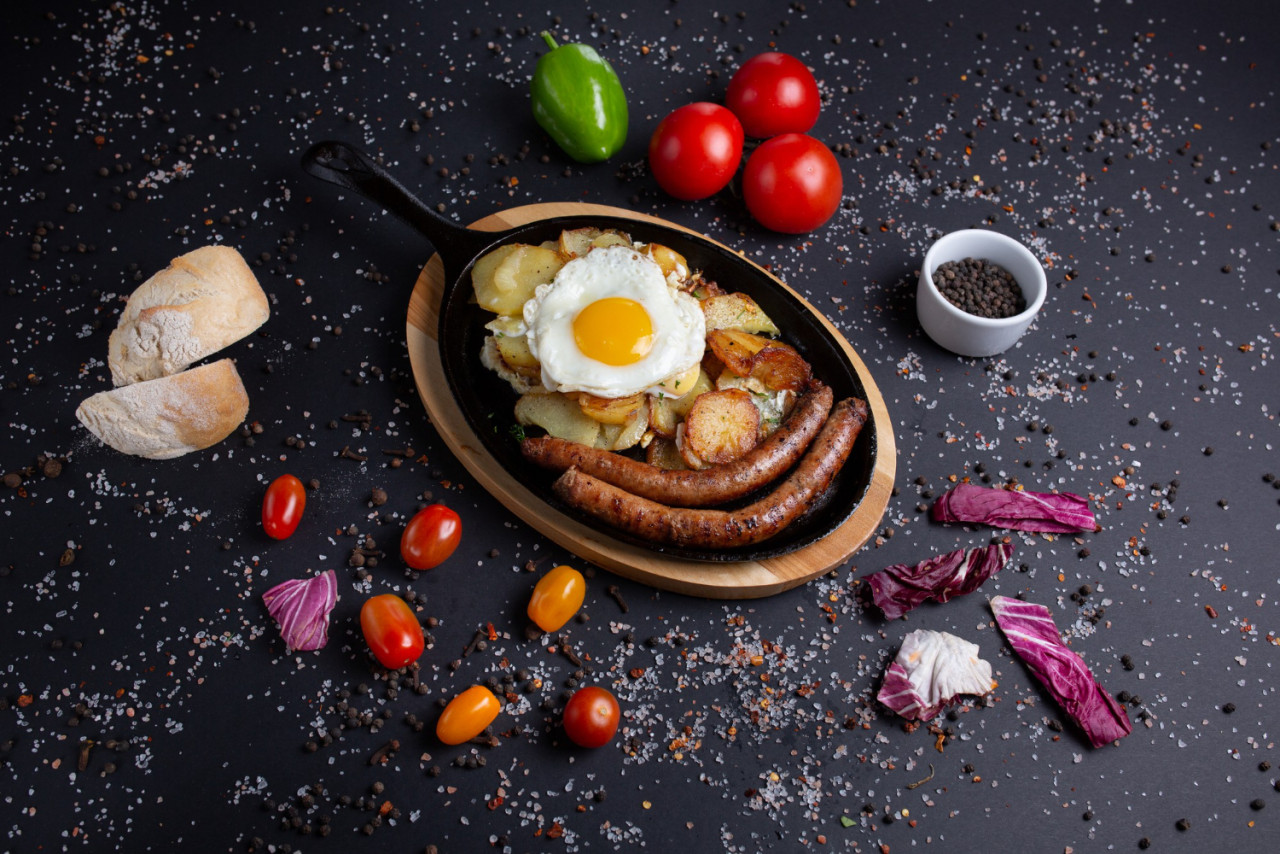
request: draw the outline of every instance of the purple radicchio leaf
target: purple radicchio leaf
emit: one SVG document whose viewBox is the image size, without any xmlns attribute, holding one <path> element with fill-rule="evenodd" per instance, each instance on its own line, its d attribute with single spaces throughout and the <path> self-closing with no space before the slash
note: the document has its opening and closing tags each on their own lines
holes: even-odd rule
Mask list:
<svg viewBox="0 0 1280 854">
<path fill-rule="evenodd" d="M 893 565 L 865 577 L 872 591 L 873 602 L 889 620 L 895 619 L 931 599 L 943 603 L 956 596 L 971 593 L 1006 564 L 1013 552 L 1013 544 L 1002 543 L 968 550 L 958 550 L 929 559 L 914 565 L 903 564 Z"/>
<path fill-rule="evenodd" d="M 297 651 L 315 650 L 325 646 L 328 639 L 329 616 L 338 599 L 336 577 L 334 570 L 328 570 L 310 578 L 288 580 L 277 585 L 262 595 L 269 614 L 277 621 L 281 635 L 290 649 Z"/>
<path fill-rule="evenodd" d="M 946 705 L 958 701 L 960 695 L 984 695 L 995 687 L 991 665 L 980 658 L 978 646 L 953 634 L 921 629 L 907 634 L 894 661 L 888 666 L 877 700 L 906 719 L 928 721 L 939 713 Z"/>
<path fill-rule="evenodd" d="M 1042 493 L 981 487 L 971 484 L 960 484 L 938 499 L 932 507 L 931 516 L 935 521 L 946 522 L 979 523 L 996 527 L 1035 532 L 1068 533 L 1096 530 L 1096 521 L 1086 499 L 1071 493 Z"/>
<path fill-rule="evenodd" d="M 1101 747 L 1131 733 L 1131 724 L 1123 708 L 1097 681 L 1083 660 L 1062 642 L 1049 610 L 1044 606 L 996 595 L 990 602 L 996 621 L 1012 648 L 1059 704 L 1084 731 L 1093 747 Z"/>
</svg>

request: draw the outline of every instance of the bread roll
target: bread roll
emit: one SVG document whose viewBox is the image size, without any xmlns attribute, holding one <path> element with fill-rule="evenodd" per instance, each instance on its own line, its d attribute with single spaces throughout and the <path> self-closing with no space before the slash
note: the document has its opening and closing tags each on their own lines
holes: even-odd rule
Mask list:
<svg viewBox="0 0 1280 854">
<path fill-rule="evenodd" d="M 83 401 L 76 411 L 78 419 L 104 443 L 121 452 L 154 459 L 167 459 L 209 447 L 225 438 L 243 422 L 248 410 L 248 397 L 232 359 L 224 359 L 170 376 L 138 383 L 98 393 Z"/>
<path fill-rule="evenodd" d="M 245 261 L 234 248 L 216 245 L 200 248 L 174 259 L 169 265 L 142 284 L 130 297 L 116 329 L 110 334 L 108 360 L 114 385 L 119 386 L 176 374 L 199 360 L 226 347 L 259 327 L 269 317 L 268 299 Z"/>
</svg>

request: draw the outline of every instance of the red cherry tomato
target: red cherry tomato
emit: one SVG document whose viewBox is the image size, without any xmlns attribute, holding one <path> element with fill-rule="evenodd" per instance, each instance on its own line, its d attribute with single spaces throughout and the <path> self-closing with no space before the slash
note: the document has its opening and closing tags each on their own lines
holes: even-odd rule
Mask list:
<svg viewBox="0 0 1280 854">
<path fill-rule="evenodd" d="M 610 742 L 616 733 L 620 718 L 619 704 L 613 694 L 606 689 L 596 686 L 589 686 L 580 689 L 573 694 L 566 706 L 563 717 L 564 728 L 569 738 L 581 747 L 597 748 Z"/>
<path fill-rule="evenodd" d="M 461 523 L 458 514 L 444 505 L 434 504 L 421 510 L 410 519 L 403 532 L 400 546 L 403 559 L 414 570 L 425 570 L 433 568 L 448 558 L 458 546 L 461 538 Z"/>
<path fill-rule="evenodd" d="M 384 667 L 394 670 L 406 666 L 419 658 L 424 648 L 424 638 L 420 622 L 415 614 L 405 601 L 395 594 L 382 594 L 369 598 L 361 608 L 360 621 L 365 640 L 376 658 Z"/>
<path fill-rule="evenodd" d="M 278 477 L 269 485 L 264 496 L 262 510 L 262 521 L 265 532 L 274 539 L 286 539 L 294 533 L 300 522 L 306 502 L 305 488 L 298 478 L 289 473 Z"/>
<path fill-rule="evenodd" d="M 813 127 L 819 115 L 821 100 L 817 84 L 812 74 L 801 61 L 784 53 L 768 52 L 756 56 L 744 63 L 730 81 L 726 96 L 727 106 L 740 120 L 747 136 L 764 138 L 786 133 L 805 133 Z"/>
<path fill-rule="evenodd" d="M 501 704 L 495 695 L 483 685 L 474 685 L 464 691 L 448 703 L 437 722 L 436 731 L 438 739 L 446 745 L 457 745 L 476 737 L 496 718 L 501 709 Z"/>
<path fill-rule="evenodd" d="M 711 196 L 726 186 L 735 173 L 741 159 L 744 136 L 741 124 L 731 111 L 720 105 L 704 102 L 696 102 L 678 108 L 661 121 L 650 140 L 649 151 L 650 169 L 661 188 L 670 195 L 683 200 L 695 200 Z"/>
<path fill-rule="evenodd" d="M 803 134 L 786 134 L 766 140 L 750 155 L 743 176 L 743 197 L 749 212 L 761 224 L 774 231 L 796 234 L 811 231 L 828 221 L 840 205 L 843 186 L 841 169 L 834 155 L 822 142 Z"/>
</svg>

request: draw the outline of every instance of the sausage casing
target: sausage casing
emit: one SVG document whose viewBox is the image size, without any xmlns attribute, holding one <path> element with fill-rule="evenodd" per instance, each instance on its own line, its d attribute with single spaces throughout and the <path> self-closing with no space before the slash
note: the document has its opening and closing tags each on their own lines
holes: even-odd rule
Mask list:
<svg viewBox="0 0 1280 854">
<path fill-rule="evenodd" d="M 820 499 L 848 457 L 869 414 L 866 402 L 852 397 L 836 404 L 812 445 L 792 473 L 769 494 L 743 508 L 728 510 L 668 506 L 639 496 L 571 467 L 552 484 L 556 495 L 567 504 L 595 516 L 611 526 L 648 541 L 702 549 L 724 549 L 759 543 L 775 536 Z"/>
</svg>

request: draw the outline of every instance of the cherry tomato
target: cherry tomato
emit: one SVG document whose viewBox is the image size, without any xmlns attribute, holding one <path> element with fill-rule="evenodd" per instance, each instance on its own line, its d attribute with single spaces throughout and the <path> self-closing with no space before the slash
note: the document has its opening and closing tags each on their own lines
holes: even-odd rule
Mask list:
<svg viewBox="0 0 1280 854">
<path fill-rule="evenodd" d="M 590 748 L 600 747 L 610 742 L 616 733 L 620 718 L 619 704 L 613 694 L 606 689 L 598 686 L 587 686 L 576 691 L 569 700 L 564 710 L 563 721 L 566 733 L 570 739 L 580 746 Z"/>
<path fill-rule="evenodd" d="M 527 609 L 528 617 L 545 632 L 557 631 L 580 609 L 585 597 L 585 580 L 582 574 L 572 567 L 560 565 L 547 572 L 535 585 Z"/>
<path fill-rule="evenodd" d="M 474 685 L 464 691 L 448 703 L 437 722 L 436 733 L 440 741 L 447 745 L 457 745 L 476 737 L 497 717 L 501 708 L 498 698 L 488 689 L 481 685 Z"/>
<path fill-rule="evenodd" d="M 262 521 L 265 532 L 274 539 L 286 539 L 294 533 L 300 522 L 306 502 L 305 488 L 298 478 L 290 474 L 284 474 L 275 479 L 268 487 L 264 496 L 262 510 Z"/>
<path fill-rule="evenodd" d="M 654 177 L 663 190 L 674 197 L 685 200 L 696 200 L 710 196 L 725 187 L 736 172 L 741 159 L 744 136 L 741 124 L 736 116 L 725 107 L 707 102 L 696 102 L 678 108 L 661 121 L 651 138 L 649 148 L 649 164 Z"/>
<path fill-rule="evenodd" d="M 764 138 L 786 133 L 805 133 L 814 126 L 820 111 L 820 95 L 815 79 L 803 62 L 785 53 L 767 52 L 756 56 L 744 63 L 730 81 L 726 96 L 727 106 L 740 120 L 747 136 Z"/>
<path fill-rule="evenodd" d="M 841 169 L 834 155 L 823 143 L 806 135 L 793 133 L 774 137 L 761 144 L 749 157 L 743 176 L 743 197 L 749 212 L 761 224 L 774 231 L 797 234 L 813 230 L 828 221 L 840 205 L 843 186 Z"/>
<path fill-rule="evenodd" d="M 400 546 L 403 559 L 414 570 L 424 570 L 434 568 L 448 558 L 455 550 L 461 539 L 461 522 L 456 512 L 441 504 L 433 504 L 417 512 L 407 524 L 403 532 Z"/>
<path fill-rule="evenodd" d="M 384 667 L 394 670 L 406 666 L 419 658 L 424 648 L 424 638 L 420 622 L 414 612 L 403 599 L 394 594 L 382 594 L 369 598 L 361 608 L 360 621 L 365 640 L 376 658 Z"/>
</svg>

